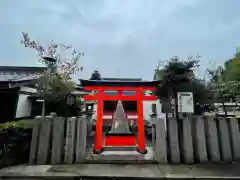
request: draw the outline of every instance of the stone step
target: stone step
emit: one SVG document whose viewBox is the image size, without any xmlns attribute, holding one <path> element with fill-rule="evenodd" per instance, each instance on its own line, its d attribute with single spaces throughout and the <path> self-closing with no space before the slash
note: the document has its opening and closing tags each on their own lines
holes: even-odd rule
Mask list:
<svg viewBox="0 0 240 180">
<path fill-rule="evenodd" d="M 120 146 L 122 147 L 111 146 L 113 147 L 109 146 L 105 146 L 107 147 L 103 147 L 104 151 L 136 151 L 137 146 L 131 146 L 133 147 L 127 146 L 128 147 Z"/>
<path fill-rule="evenodd" d="M 88 153 L 88 154 L 85 158 L 85 162 L 88 163 L 131 163 L 154 163 L 156 162 L 153 151 L 151 147 L 147 147 L 148 152 L 146 153 L 148 154 L 141 154 L 136 151 L 121 151 L 117 150 L 113 151 L 104 151 L 103 153 L 99 154 Z"/>
</svg>

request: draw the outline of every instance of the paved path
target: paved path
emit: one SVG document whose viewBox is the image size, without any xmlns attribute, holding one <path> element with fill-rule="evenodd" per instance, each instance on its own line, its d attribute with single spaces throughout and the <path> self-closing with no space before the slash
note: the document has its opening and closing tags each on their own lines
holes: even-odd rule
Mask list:
<svg viewBox="0 0 240 180">
<path fill-rule="evenodd" d="M 152 165 L 148 164 L 144 165 L 128 165 L 106 164 L 84 164 L 82 165 L 58 165 L 54 166 L 48 165 L 40 165 L 30 166 L 24 165 L 6 168 L 0 170 L 0 177 L 2 176 L 6 177 L 23 175 L 24 176 L 44 176 L 42 177 L 51 176 L 67 176 L 71 177 L 76 176 L 81 177 L 92 176 L 103 177 L 107 176 L 114 177 L 136 177 L 140 178 L 143 177 L 147 178 L 176 177 L 180 178 L 205 177 L 226 178 L 224 179 L 240 178 L 240 164 L 219 164 L 185 165 Z M 12 177 L 15 179 L 17 177 Z"/>
</svg>

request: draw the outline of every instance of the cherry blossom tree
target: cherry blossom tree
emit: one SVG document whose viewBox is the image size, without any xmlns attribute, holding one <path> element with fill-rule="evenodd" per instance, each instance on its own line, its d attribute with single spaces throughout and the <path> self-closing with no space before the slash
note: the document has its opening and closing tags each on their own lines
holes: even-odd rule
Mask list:
<svg viewBox="0 0 240 180">
<path fill-rule="evenodd" d="M 78 65 L 79 61 L 84 55 L 82 52 L 79 52 L 74 48 L 71 45 L 59 44 L 53 41 L 49 45 L 44 45 L 35 40 L 31 39 L 27 32 L 22 32 L 23 39 L 21 40 L 21 44 L 28 48 L 35 50 L 40 62 L 47 67 L 47 71 L 39 75 L 37 83 L 37 91 L 39 96 L 43 99 L 42 116 L 44 116 L 46 111 L 46 103 L 47 101 L 51 102 L 55 102 L 60 101 L 67 97 L 69 93 L 73 91 L 75 84 L 71 81 L 71 76 L 75 74 L 78 71 L 82 71 L 84 68 Z"/>
<path fill-rule="evenodd" d="M 84 55 L 84 53 L 78 51 L 70 45 L 68 45 L 57 43 L 52 40 L 51 44 L 45 45 L 44 45 L 35 40 L 31 39 L 28 33 L 24 32 L 22 32 L 23 40 L 22 38 L 21 43 L 27 48 L 34 49 L 39 57 L 39 61 L 43 63 L 44 65 L 48 66 L 49 62 L 44 60 L 45 57 L 49 57 L 55 59 L 57 67 L 58 73 L 63 79 L 67 79 L 67 80 L 71 79 L 71 75 L 78 71 L 82 71 L 83 67 L 78 65 L 79 61 Z"/>
</svg>

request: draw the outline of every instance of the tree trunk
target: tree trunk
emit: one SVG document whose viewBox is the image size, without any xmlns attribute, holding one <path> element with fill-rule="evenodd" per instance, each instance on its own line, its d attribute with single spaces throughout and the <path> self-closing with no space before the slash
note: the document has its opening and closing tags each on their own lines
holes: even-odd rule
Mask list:
<svg viewBox="0 0 240 180">
<path fill-rule="evenodd" d="M 42 116 L 45 116 L 46 112 L 46 104 L 45 99 L 43 99 L 42 110 Z"/>
<path fill-rule="evenodd" d="M 166 115 L 166 118 L 168 118 L 168 114 L 171 113 L 171 101 L 170 103 L 169 98 L 165 98 L 167 99 L 163 99 L 162 102 L 163 111 Z"/>
</svg>

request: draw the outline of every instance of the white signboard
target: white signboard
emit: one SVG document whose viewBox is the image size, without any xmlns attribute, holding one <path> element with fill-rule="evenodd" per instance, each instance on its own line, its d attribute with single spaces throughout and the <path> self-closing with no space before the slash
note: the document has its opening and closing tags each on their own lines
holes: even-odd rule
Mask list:
<svg viewBox="0 0 240 180">
<path fill-rule="evenodd" d="M 191 92 L 178 92 L 178 109 L 179 113 L 194 113 L 193 95 L 193 93 Z"/>
</svg>

